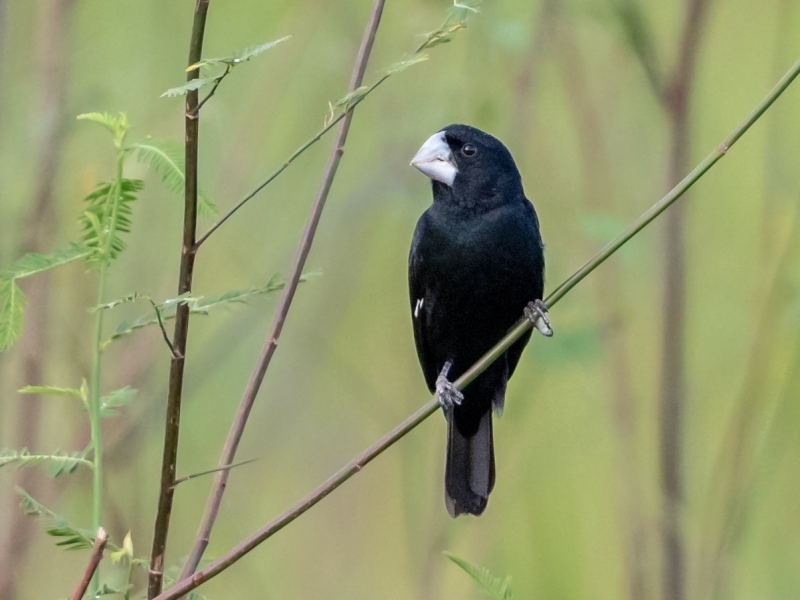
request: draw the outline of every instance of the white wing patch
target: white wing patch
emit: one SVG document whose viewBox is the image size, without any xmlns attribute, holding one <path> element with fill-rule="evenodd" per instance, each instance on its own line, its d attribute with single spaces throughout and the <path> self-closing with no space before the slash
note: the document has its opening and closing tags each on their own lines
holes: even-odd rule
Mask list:
<svg viewBox="0 0 800 600">
<path fill-rule="evenodd" d="M 418 318 L 420 310 L 421 309 L 423 308 L 424 302 L 424 298 L 421 298 L 417 300 L 416 305 L 414 311 L 414 318 Z"/>
</svg>

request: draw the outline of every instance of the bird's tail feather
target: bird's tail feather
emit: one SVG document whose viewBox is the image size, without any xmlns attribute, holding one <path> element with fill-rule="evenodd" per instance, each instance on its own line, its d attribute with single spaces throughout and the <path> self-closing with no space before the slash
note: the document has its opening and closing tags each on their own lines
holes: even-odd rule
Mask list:
<svg viewBox="0 0 800 600">
<path fill-rule="evenodd" d="M 488 410 L 482 417 L 477 431 L 473 436 L 468 437 L 459 432 L 452 417 L 448 419 L 448 440 L 445 482 L 445 495 L 447 510 L 453 518 L 464 513 L 476 515 L 482 514 L 488 501 L 488 497 L 494 486 L 495 478 L 495 466 L 493 445 L 492 412 Z"/>
</svg>

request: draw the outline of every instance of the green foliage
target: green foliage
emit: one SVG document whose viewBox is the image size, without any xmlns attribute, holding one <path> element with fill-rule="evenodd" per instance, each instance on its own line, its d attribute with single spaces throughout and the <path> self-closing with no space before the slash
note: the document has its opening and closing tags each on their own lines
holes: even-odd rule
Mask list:
<svg viewBox="0 0 800 600">
<path fill-rule="evenodd" d="M 13 280 L 4 280 L 0 279 L 0 351 L 8 349 L 22 335 L 22 324 L 24 311 L 24 307 L 27 301 L 22 291 Z"/>
<path fill-rule="evenodd" d="M 333 104 L 333 108 L 342 108 L 342 110 L 346 112 L 353 106 L 362 100 L 372 89 L 368 86 L 361 86 L 359 87 L 343 97 Z"/>
<path fill-rule="evenodd" d="M 22 291 L 16 283 L 16 280 L 28 277 L 88 256 L 90 252 L 85 248 L 72 242 L 67 248 L 57 250 L 49 254 L 28 253 L 16 261 L 11 268 L 0 272 L 0 351 L 7 349 L 21 336 L 24 310 L 27 300 Z"/>
<path fill-rule="evenodd" d="M 101 402 L 100 413 L 102 417 L 112 417 L 120 414 L 114 409 L 127 405 L 133 398 L 136 394 L 137 390 L 128 386 L 123 387 L 123 388 L 116 390 L 105 396 L 101 397 Z"/>
<path fill-rule="evenodd" d="M 4 447 L 0 452 L 0 468 L 7 465 L 14 465 L 20 468 L 30 467 L 42 463 L 49 463 L 47 471 L 49 477 L 56 477 L 64 473 L 73 473 L 80 464 L 93 469 L 93 463 L 85 458 L 83 452 L 73 452 L 69 453 L 57 450 L 51 454 L 32 454 L 25 448 L 18 451 Z"/>
<path fill-rule="evenodd" d="M 137 143 L 125 148 L 126 152 L 133 154 L 138 161 L 145 164 L 161 177 L 162 181 L 169 190 L 177 194 L 183 194 L 185 183 L 185 166 L 183 149 L 173 142 L 166 140 L 146 139 L 145 141 Z M 198 190 L 198 213 L 205 216 L 214 216 L 218 213 L 218 209 L 211 199 L 202 190 Z"/>
<path fill-rule="evenodd" d="M 26 254 L 16 261 L 9 270 L 0 271 L 0 279 L 13 280 L 25 278 L 71 262 L 85 257 L 90 253 L 87 249 L 75 243 L 70 243 L 67 248 L 55 250 L 51 253 L 45 255 L 34 253 L 30 253 Z"/>
<path fill-rule="evenodd" d="M 438 29 L 425 34 L 425 41 L 417 48 L 416 54 L 444 43 L 449 43 L 452 39 L 452 34 L 457 31 L 466 28 L 469 19 L 480 12 L 480 0 L 473 0 L 470 2 L 456 2 L 453 6 L 449 8 L 446 20 Z"/>
<path fill-rule="evenodd" d="M 162 321 L 175 319 L 178 305 L 188 304 L 190 308 L 190 313 L 207 316 L 209 309 L 223 305 L 239 304 L 244 303 L 250 298 L 281 290 L 285 287 L 285 281 L 279 280 L 279 275 L 275 274 L 264 287 L 231 291 L 216 297 L 206 299 L 202 296 L 192 296 L 187 294 L 167 300 L 159 304 L 153 303 L 154 312 L 146 314 L 132 320 L 123 320 L 118 326 L 116 331 L 110 338 L 103 342 L 103 347 L 114 341 L 147 327 L 159 324 L 159 313 Z M 97 309 L 109 309 L 124 303 L 133 301 L 140 298 L 150 300 L 149 297 L 135 293 L 94 308 Z M 310 273 L 302 276 L 300 282 L 306 281 L 317 273 Z"/>
<path fill-rule="evenodd" d="M 33 498 L 24 490 L 17 486 L 16 491 L 21 495 L 21 506 L 25 515 L 39 518 L 44 524 L 48 535 L 58 539 L 56 546 L 69 550 L 91 549 L 94 543 L 94 534 L 86 530 L 74 527 L 69 524 L 67 520 L 41 504 Z"/>
<path fill-rule="evenodd" d="M 387 78 L 416 64 L 428 60 L 429 56 L 423 51 L 451 41 L 453 33 L 466 27 L 468 21 L 471 17 L 479 12 L 480 0 L 474 0 L 469 3 L 455 3 L 449 10 L 445 21 L 437 30 L 424 34 L 425 40 L 411 56 L 407 56 L 389 67 L 378 81 L 369 86 L 361 86 L 344 96 L 334 103 L 329 103 L 330 107 L 329 113 L 324 122 L 326 127 L 332 123 L 336 109 L 340 109 L 343 114 L 359 103 Z"/>
<path fill-rule="evenodd" d="M 113 180 L 100 183 L 84 200 L 90 205 L 80 218 L 83 230 L 82 242 L 92 252 L 87 258 L 88 265 L 95 266 L 114 260 L 127 246 L 117 233 L 131 231 L 131 205 L 136 199 L 136 194 L 144 188 L 143 180 L 123 178 L 118 181 Z"/>
<path fill-rule="evenodd" d="M 81 390 L 74 388 L 67 388 L 51 386 L 38 386 L 28 385 L 17 391 L 22 394 L 41 395 L 70 396 L 78 398 L 82 398 Z"/>
<path fill-rule="evenodd" d="M 390 67 L 386 72 L 388 75 L 398 73 L 418 63 L 426 61 L 430 58 L 427 53 L 417 53 L 399 61 Z"/>
<path fill-rule="evenodd" d="M 478 585 L 480 590 L 487 595 L 498 600 L 508 600 L 512 599 L 511 580 L 510 575 L 504 578 L 493 576 L 487 569 L 475 566 L 465 560 L 447 552 L 443 553 L 470 576 Z"/>
<path fill-rule="evenodd" d="M 290 35 L 276 40 L 238 52 L 226 57 L 204 59 L 188 67 L 185 71 L 190 72 L 204 68 L 221 66 L 226 69 L 218 75 L 209 77 L 201 77 L 191 80 L 180 86 L 168 89 L 160 97 L 175 97 L 184 95 L 191 91 L 196 91 L 207 85 L 212 84 L 218 85 L 231 71 L 235 66 L 249 61 L 254 57 L 290 38 Z"/>
<path fill-rule="evenodd" d="M 198 90 L 207 85 L 221 80 L 223 76 L 221 75 L 214 77 L 202 77 L 193 79 L 182 85 L 174 88 L 170 88 L 160 95 L 162 97 L 175 97 L 187 94 L 188 92 Z"/>
<path fill-rule="evenodd" d="M 121 112 L 117 117 L 113 116 L 108 113 L 102 113 L 95 112 L 91 113 L 86 113 L 78 115 L 77 119 L 90 121 L 101 125 L 107 129 L 113 136 L 115 147 L 122 149 L 125 137 L 130 125 L 128 121 L 126 113 Z"/>
<path fill-rule="evenodd" d="M 228 57 L 204 59 L 188 67 L 185 71 L 189 72 L 206 67 L 222 65 L 232 67 L 250 60 L 254 57 L 266 51 L 291 38 L 291 36 L 285 36 L 285 37 L 237 52 Z"/>
</svg>

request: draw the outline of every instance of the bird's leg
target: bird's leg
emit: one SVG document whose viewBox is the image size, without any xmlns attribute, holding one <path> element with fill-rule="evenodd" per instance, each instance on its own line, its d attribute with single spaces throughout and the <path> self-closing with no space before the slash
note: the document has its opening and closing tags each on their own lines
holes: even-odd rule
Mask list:
<svg viewBox="0 0 800 600">
<path fill-rule="evenodd" d="M 533 324 L 536 329 L 543 335 L 550 338 L 553 334 L 549 319 L 546 315 L 548 311 L 547 305 L 541 300 L 538 299 L 528 304 L 523 311 L 525 315 Z"/>
<path fill-rule="evenodd" d="M 447 378 L 449 371 L 452 366 L 452 361 L 447 361 L 441 371 L 436 381 L 436 397 L 446 416 L 450 415 L 454 405 L 460 405 L 463 400 L 464 396 Z"/>
</svg>

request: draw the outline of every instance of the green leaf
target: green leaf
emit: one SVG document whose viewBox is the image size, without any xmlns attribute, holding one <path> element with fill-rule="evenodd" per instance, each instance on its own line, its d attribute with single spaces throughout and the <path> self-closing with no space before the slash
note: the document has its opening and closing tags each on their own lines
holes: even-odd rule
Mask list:
<svg viewBox="0 0 800 600">
<path fill-rule="evenodd" d="M 245 303 L 250 298 L 281 290 L 285 287 L 285 281 L 280 280 L 276 273 L 264 287 L 231 291 L 216 297 L 206 299 L 201 296 L 190 296 L 185 294 L 180 297 L 169 299 L 160 304 L 156 305 L 161 313 L 162 321 L 167 321 L 175 318 L 177 306 L 184 303 L 189 305 L 191 314 L 207 315 L 209 309 L 218 306 Z M 122 321 L 113 335 L 102 343 L 101 347 L 105 347 L 113 341 L 129 335 L 141 329 L 158 324 L 158 318 L 152 313 L 148 313 L 130 321 Z M 320 273 L 312 272 L 303 275 L 299 281 L 304 282 Z"/>
<path fill-rule="evenodd" d="M 21 488 L 17 487 L 17 491 L 21 496 L 21 506 L 25 515 L 39 518 L 44 522 L 47 534 L 60 540 L 55 545 L 67 550 L 90 549 L 94 543 L 94 534 L 89 531 L 71 526 L 64 518 L 42 505 Z"/>
<path fill-rule="evenodd" d="M 162 181 L 171 192 L 183 195 L 185 183 L 185 172 L 183 148 L 168 140 L 159 140 L 149 139 L 143 142 L 137 143 L 126 148 L 126 152 L 133 153 L 138 161 L 147 165 L 160 176 Z M 205 216 L 214 216 L 219 213 L 217 207 L 203 191 L 198 190 L 198 212 Z"/>
<path fill-rule="evenodd" d="M 511 576 L 503 578 L 493 576 L 487 569 L 478 567 L 461 558 L 447 552 L 443 552 L 446 556 L 463 570 L 478 583 L 480 590 L 491 597 L 497 600 L 508 600 L 512 598 L 511 583 Z"/>
<path fill-rule="evenodd" d="M 398 73 L 418 63 L 426 61 L 429 59 L 429 55 L 425 53 L 417 53 L 409 57 L 407 57 L 399 61 L 390 67 L 386 72 L 388 74 L 393 74 Z"/>
<path fill-rule="evenodd" d="M 24 394 L 41 395 L 70 396 L 80 399 L 82 397 L 80 389 L 72 388 L 67 388 L 52 386 L 33 386 L 29 385 L 18 390 L 18 393 Z"/>
<path fill-rule="evenodd" d="M 68 247 L 63 249 L 59 249 L 45 255 L 34 253 L 29 253 L 24 255 L 15 262 L 10 269 L 0 272 L 0 278 L 13 280 L 25 278 L 54 268 L 85 257 L 89 254 L 89 250 L 75 243 L 70 243 Z"/>
<path fill-rule="evenodd" d="M 110 417 L 118 415 L 118 411 L 112 409 L 127 405 L 137 393 L 137 389 L 126 387 L 116 390 L 107 395 L 101 397 L 101 404 L 100 413 L 102 417 Z"/>
<path fill-rule="evenodd" d="M 101 113 L 95 112 L 78 115 L 77 119 L 90 121 L 102 125 L 111 132 L 114 139 L 115 147 L 122 148 L 127 131 L 130 127 L 126 113 L 122 112 L 117 117 L 113 116 L 108 113 Z"/>
<path fill-rule="evenodd" d="M 360 86 L 337 101 L 333 106 L 335 108 L 341 108 L 345 111 L 349 110 L 354 105 L 362 100 L 370 90 L 370 86 Z"/>
<path fill-rule="evenodd" d="M 216 77 L 202 77 L 188 81 L 188 82 L 180 86 L 169 89 L 163 93 L 162 93 L 160 97 L 175 97 L 188 94 L 188 92 L 197 90 L 209 84 L 216 82 L 221 76 Z"/>
<path fill-rule="evenodd" d="M 103 262 L 115 259 L 126 247 L 119 234 L 130 232 L 131 228 L 132 203 L 136 200 L 136 194 L 144 188 L 143 180 L 122 178 L 118 187 L 116 180 L 103 182 L 84 199 L 89 206 L 79 219 L 83 229 L 83 244 L 91 252 L 85 256 L 89 266 L 96 266 Z"/>
<path fill-rule="evenodd" d="M 227 57 L 203 59 L 187 68 L 186 71 L 188 72 L 205 67 L 223 65 L 228 65 L 232 67 L 247 61 L 264 52 L 291 38 L 291 36 L 285 36 L 285 37 L 253 47 Z"/>
<path fill-rule="evenodd" d="M 16 340 L 21 336 L 24 307 L 27 301 L 21 289 L 15 284 L 14 280 L 4 280 L 0 279 L 0 351 L 3 351 L 11 347 Z"/>
<path fill-rule="evenodd" d="M 83 453 L 79 452 L 68 453 L 57 450 L 51 454 L 32 454 L 25 448 L 18 451 L 4 447 L 0 452 L 0 466 L 13 465 L 19 468 L 31 467 L 41 463 L 48 463 L 48 476 L 55 477 L 64 473 L 73 473 L 80 464 L 93 469 L 94 466 L 92 462 L 84 458 Z"/>
<path fill-rule="evenodd" d="M 417 50 L 417 53 L 443 43 L 449 43 L 454 32 L 466 28 L 469 19 L 480 12 L 479 8 L 481 4 L 479 0 L 474 0 L 470 2 L 456 2 L 453 6 L 449 8 L 447 17 L 444 23 L 436 30 L 425 34 L 425 40 Z"/>
<path fill-rule="evenodd" d="M 107 310 L 112 309 L 122 304 L 129 303 L 142 298 L 150 298 L 135 292 L 130 294 L 103 304 L 97 305 L 89 309 L 90 314 L 101 310 Z"/>
</svg>

